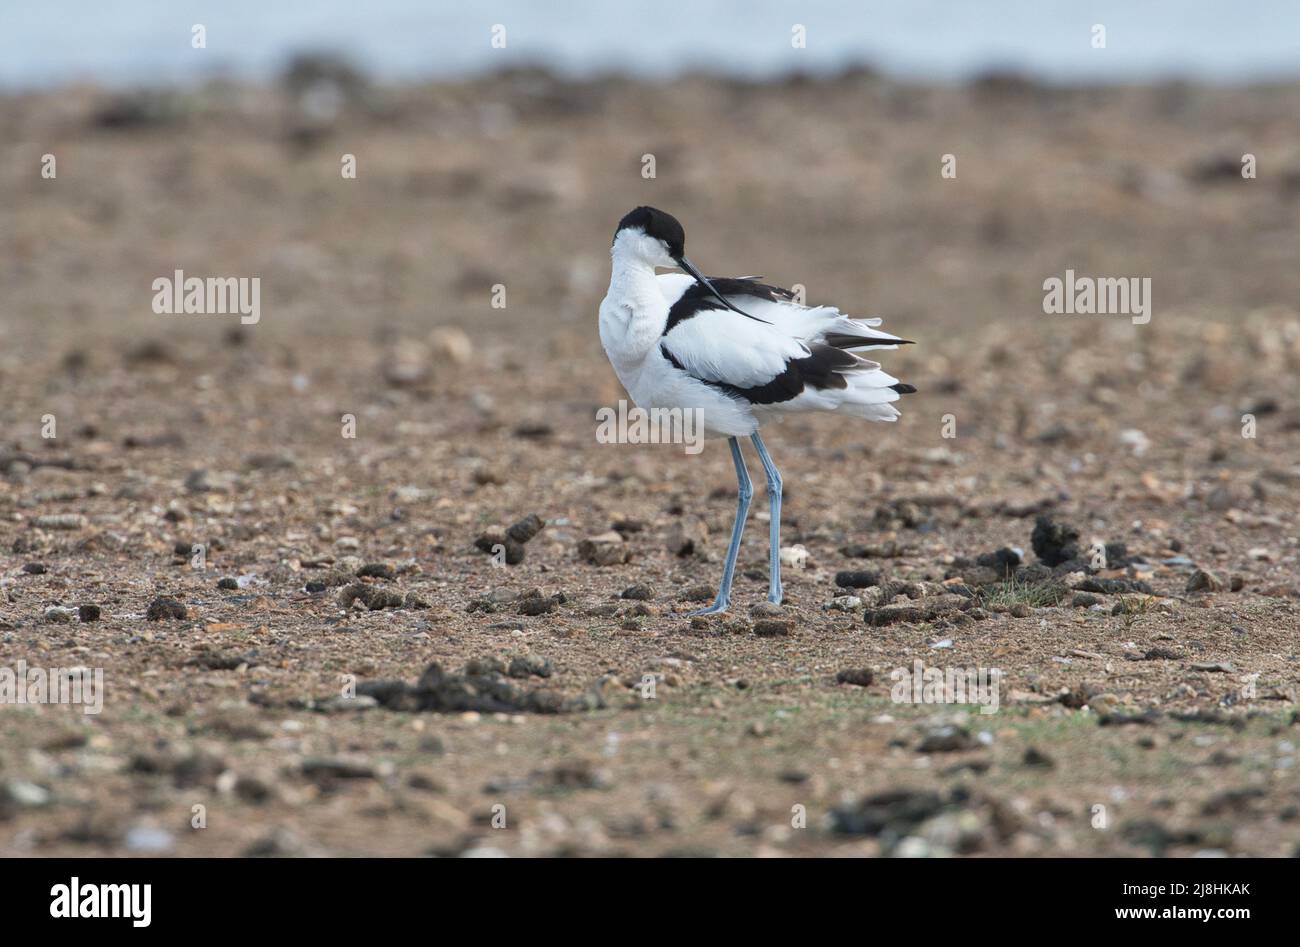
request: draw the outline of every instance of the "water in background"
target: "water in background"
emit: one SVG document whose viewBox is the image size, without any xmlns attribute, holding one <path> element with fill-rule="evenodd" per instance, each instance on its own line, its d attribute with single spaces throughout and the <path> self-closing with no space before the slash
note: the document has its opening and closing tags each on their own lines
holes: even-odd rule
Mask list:
<svg viewBox="0 0 1300 947">
<path fill-rule="evenodd" d="M 1300 75 L 1300 3 L 1295 0 L 872 0 L 312 0 L 48 0 L 0 0 L 0 87 L 34 87 L 84 79 L 111 85 L 192 81 L 219 74 L 256 78 L 274 74 L 293 51 L 340 51 L 377 78 L 394 80 L 464 75 L 524 64 L 542 64 L 573 75 L 612 71 L 662 77 L 691 67 L 755 77 L 866 64 L 897 75 L 956 80 L 991 69 L 1012 69 L 1049 80 L 1115 82 L 1179 76 L 1207 81 L 1244 81 Z M 197 22 L 207 27 L 207 49 L 192 49 L 189 30 Z M 808 49 L 791 48 L 791 28 L 796 22 L 807 27 Z M 1090 47 L 1092 24 L 1106 25 L 1107 49 Z M 507 48 L 490 48 L 492 25 L 506 26 Z"/>
</svg>

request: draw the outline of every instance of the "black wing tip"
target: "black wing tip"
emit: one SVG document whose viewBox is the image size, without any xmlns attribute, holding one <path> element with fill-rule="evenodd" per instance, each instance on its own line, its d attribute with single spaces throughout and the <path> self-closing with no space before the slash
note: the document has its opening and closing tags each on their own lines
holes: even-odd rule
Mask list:
<svg viewBox="0 0 1300 947">
<path fill-rule="evenodd" d="M 917 391 L 915 386 L 905 383 L 900 383 L 890 386 L 894 391 L 901 395 L 916 393 Z"/>
</svg>

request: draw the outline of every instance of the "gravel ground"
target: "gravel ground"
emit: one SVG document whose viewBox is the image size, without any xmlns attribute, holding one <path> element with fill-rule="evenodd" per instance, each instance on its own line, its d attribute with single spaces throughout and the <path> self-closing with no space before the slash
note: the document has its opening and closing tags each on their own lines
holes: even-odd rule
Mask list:
<svg viewBox="0 0 1300 947">
<path fill-rule="evenodd" d="M 0 100 L 3 314 L 0 324 L 0 666 L 103 669 L 104 707 L 0 705 L 0 853 L 233 855 L 620 854 L 1294 855 L 1300 847 L 1300 792 L 1296 779 L 1300 529 L 1300 267 L 1300 91 L 1297 87 L 1052 89 L 997 75 L 965 87 L 904 86 L 863 73 L 761 86 L 692 78 L 653 88 L 623 80 L 573 84 L 525 71 L 462 84 L 381 89 L 337 72 L 339 114 L 303 107 L 298 84 L 114 95 L 83 87 Z M 614 223 L 637 203 L 656 204 L 684 220 L 694 261 L 713 274 L 755 273 L 867 315 L 918 344 L 880 359 L 916 388 L 896 426 L 819 416 L 773 428 L 766 440 L 785 477 L 786 605 L 766 607 L 766 511 L 757 496 L 728 616 L 687 619 L 718 579 L 736 494 L 726 449 L 598 444 L 594 412 L 625 397 L 599 349 L 595 323 Z M 154 314 L 152 281 L 180 268 L 190 275 L 261 277 L 261 317 Z M 1152 278 L 1152 319 L 1043 313 L 1044 281 L 1077 273 Z M 996 705 L 894 699 L 918 660 L 927 670 L 997 672 Z M 1242 154 L 1257 156 L 1258 178 L 1241 178 Z M 57 178 L 39 177 L 45 153 L 57 156 Z"/>
</svg>

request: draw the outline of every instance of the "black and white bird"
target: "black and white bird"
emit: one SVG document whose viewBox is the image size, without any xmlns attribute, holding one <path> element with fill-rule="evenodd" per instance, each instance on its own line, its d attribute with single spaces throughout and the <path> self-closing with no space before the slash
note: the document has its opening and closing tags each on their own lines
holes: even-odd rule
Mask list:
<svg viewBox="0 0 1300 947">
<path fill-rule="evenodd" d="M 629 212 L 619 223 L 611 246 L 612 272 L 609 289 L 598 310 L 601 343 L 619 379 L 638 408 L 697 410 L 706 436 L 728 437 L 738 480 L 738 506 L 719 591 L 712 605 L 691 614 L 719 613 L 729 608 L 735 567 L 753 489 L 738 438 L 750 437 L 765 471 L 771 512 L 769 602 L 781 603 L 780 542 L 781 477 L 758 432 L 761 425 L 788 413 L 825 411 L 877 421 L 895 421 L 900 414 L 892 403 L 914 390 L 857 353 L 874 349 L 894 349 L 908 341 L 878 330 L 881 318 L 853 319 L 831 306 L 802 306 L 791 291 L 759 282 L 760 277 L 706 278 L 684 255 L 684 228 L 672 215 L 646 205 Z M 656 267 L 683 269 L 685 274 L 656 274 Z"/>
</svg>

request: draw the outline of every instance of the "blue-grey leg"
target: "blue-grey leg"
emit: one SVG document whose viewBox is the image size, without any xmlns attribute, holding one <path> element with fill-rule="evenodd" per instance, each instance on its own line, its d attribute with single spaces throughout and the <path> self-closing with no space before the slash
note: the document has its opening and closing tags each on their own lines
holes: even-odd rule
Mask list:
<svg viewBox="0 0 1300 947">
<path fill-rule="evenodd" d="M 769 602 L 780 604 L 783 598 L 783 590 L 780 575 L 780 526 L 782 491 L 782 479 L 767 451 L 759 433 L 755 432 L 752 436 L 752 441 L 757 450 L 767 478 L 767 489 L 770 506 L 770 569 Z"/>
<path fill-rule="evenodd" d="M 722 581 L 715 601 L 711 606 L 689 613 L 691 616 L 713 614 L 725 612 L 729 606 L 735 567 L 739 553 L 743 529 L 753 495 L 753 488 L 738 440 L 733 436 L 729 441 L 738 480 L 738 505 L 729 547 L 724 567 Z"/>
</svg>

